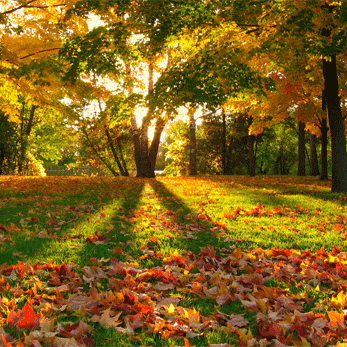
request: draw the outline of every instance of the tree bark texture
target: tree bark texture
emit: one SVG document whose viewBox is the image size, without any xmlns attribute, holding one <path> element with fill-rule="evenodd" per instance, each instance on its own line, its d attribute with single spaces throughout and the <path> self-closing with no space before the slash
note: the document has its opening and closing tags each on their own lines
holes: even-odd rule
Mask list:
<svg viewBox="0 0 347 347">
<path fill-rule="evenodd" d="M 33 105 L 31 107 L 28 121 L 24 130 L 24 126 L 25 102 L 24 104 L 23 102 L 22 119 L 21 131 L 20 140 L 20 155 L 18 165 L 18 173 L 22 173 L 24 169 L 24 163 L 27 153 L 28 143 L 28 139 L 31 133 L 34 121 L 35 112 L 38 107 L 39 106 Z"/>
<path fill-rule="evenodd" d="M 226 117 L 225 112 L 223 109 L 222 118 L 222 166 L 223 174 L 226 174 L 226 169 L 227 165 L 226 164 L 227 152 L 226 133 Z"/>
<path fill-rule="evenodd" d="M 197 173 L 197 159 L 196 138 L 196 121 L 194 117 L 196 109 L 196 107 L 194 106 L 190 108 L 188 113 L 189 117 L 189 126 L 190 124 L 189 131 L 190 129 L 189 136 L 190 157 L 189 166 L 189 175 L 193 176 L 198 174 Z"/>
<path fill-rule="evenodd" d="M 323 70 L 325 94 L 331 138 L 332 158 L 332 183 L 331 192 L 347 192 L 347 160 L 346 143 L 344 131 L 344 127 L 342 114 L 339 95 L 338 78 L 336 64 L 336 55 L 332 54 L 329 60 L 323 58 Z"/>
<path fill-rule="evenodd" d="M 105 125 L 105 132 L 109 146 L 110 148 L 119 170 L 121 174 L 121 176 L 128 176 L 117 154 L 109 131 Z"/>
<path fill-rule="evenodd" d="M 256 137 L 253 135 L 249 134 L 248 137 L 248 149 L 249 147 L 248 154 L 248 161 L 249 175 L 252 177 L 256 176 L 255 175 L 255 163 L 256 165 L 255 159 L 255 155 L 254 146 Z M 247 117 L 248 125 L 248 131 L 253 121 L 252 117 Z"/>
<path fill-rule="evenodd" d="M 305 154 L 305 123 L 301 121 L 299 121 L 298 126 L 298 133 L 299 131 L 298 138 L 298 168 L 297 175 L 300 176 L 306 176 Z"/>
<path fill-rule="evenodd" d="M 321 121 L 321 127 L 320 125 L 321 135 L 321 174 L 320 179 L 323 180 L 328 180 L 328 162 L 327 157 L 328 137 L 328 131 L 327 120 L 328 119 L 324 118 Z"/>
<path fill-rule="evenodd" d="M 310 133 L 310 175 L 313 176 L 318 176 L 320 175 L 319 168 L 317 151 L 316 144 L 316 135 Z"/>
<path fill-rule="evenodd" d="M 82 128 L 82 132 L 83 132 L 94 153 L 99 159 L 108 169 L 114 176 L 117 176 L 117 173 L 113 168 L 107 161 L 107 160 L 100 155 L 100 150 L 97 149 L 94 144 L 90 138 L 86 129 L 84 128 Z"/>
</svg>

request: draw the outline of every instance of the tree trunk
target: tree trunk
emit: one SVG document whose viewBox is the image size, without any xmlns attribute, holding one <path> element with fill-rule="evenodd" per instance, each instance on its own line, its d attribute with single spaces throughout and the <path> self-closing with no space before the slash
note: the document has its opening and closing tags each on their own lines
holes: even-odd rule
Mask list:
<svg viewBox="0 0 347 347">
<path fill-rule="evenodd" d="M 28 143 L 28 139 L 30 135 L 32 130 L 35 112 L 38 106 L 34 105 L 31 106 L 28 122 L 26 126 L 26 128 L 24 124 L 25 104 L 26 103 L 23 103 L 22 116 L 22 120 L 20 136 L 21 137 L 20 142 L 21 142 L 20 149 L 20 155 L 18 163 L 18 173 L 22 173 L 24 169 L 24 163 L 27 153 Z"/>
<path fill-rule="evenodd" d="M 98 150 L 93 143 L 90 138 L 86 129 L 82 127 L 82 131 L 86 137 L 86 138 L 92 149 L 94 153 L 103 163 L 114 176 L 117 176 L 117 173 L 113 168 L 107 161 L 106 159 L 101 156 Z"/>
<path fill-rule="evenodd" d="M 298 139 L 298 170 L 297 175 L 300 176 L 306 176 L 305 156 L 305 123 L 299 120 L 298 127 L 299 134 Z"/>
<path fill-rule="evenodd" d="M 321 174 L 320 179 L 323 180 L 328 180 L 328 164 L 327 157 L 328 137 L 328 131 L 327 120 L 328 119 L 324 118 L 321 121 L 321 127 L 320 125 L 321 135 Z"/>
<path fill-rule="evenodd" d="M 323 70 L 325 94 L 326 100 L 331 137 L 332 159 L 332 183 L 331 192 L 347 192 L 347 158 L 345 134 L 339 95 L 338 78 L 336 64 L 336 55 L 332 54 L 329 60 L 323 58 Z"/>
<path fill-rule="evenodd" d="M 318 176 L 320 175 L 319 168 L 317 151 L 316 144 L 316 135 L 310 133 L 310 175 L 313 176 Z"/>
<path fill-rule="evenodd" d="M 155 177 L 154 170 L 154 168 L 152 168 L 150 160 L 148 150 L 149 152 L 149 147 L 148 142 L 149 144 L 148 135 L 148 126 L 146 123 L 142 125 L 141 131 L 141 135 L 140 140 L 141 138 L 140 168 L 140 172 L 137 173 L 137 177 L 144 177 L 151 178 Z"/>
<path fill-rule="evenodd" d="M 139 173 L 141 172 L 141 149 L 140 132 L 137 125 L 135 116 L 133 113 L 130 118 L 132 131 L 132 138 L 134 146 L 134 152 L 135 162 L 137 173 L 137 177 L 140 177 Z"/>
<path fill-rule="evenodd" d="M 35 112 L 38 107 L 39 106 L 33 105 L 32 105 L 28 122 L 26 129 L 26 134 L 28 138 L 30 136 L 33 125 L 33 123 Z"/>
<path fill-rule="evenodd" d="M 129 176 L 129 170 L 128 172 L 126 161 L 125 161 L 122 148 L 118 140 L 117 142 L 117 147 L 119 151 L 120 155 L 120 159 L 123 167 L 124 168 L 125 176 Z"/>
<path fill-rule="evenodd" d="M 143 118 L 142 123 L 141 130 L 139 138 L 140 142 L 139 166 L 137 169 L 137 177 L 153 178 L 155 177 L 154 168 L 151 164 L 151 161 L 149 155 L 148 127 L 149 127 L 152 116 L 152 108 L 149 104 L 147 115 Z M 148 91 L 149 95 L 152 92 L 153 88 L 154 63 L 152 59 L 149 63 L 149 70 Z M 136 146 L 135 149 L 136 152 Z"/>
<path fill-rule="evenodd" d="M 226 169 L 227 165 L 226 164 L 227 152 L 226 133 L 226 117 L 224 109 L 222 112 L 222 166 L 223 174 L 226 174 Z"/>
<path fill-rule="evenodd" d="M 255 135 L 248 134 L 248 149 L 249 147 L 248 156 L 248 161 L 249 175 L 252 177 L 256 176 L 255 175 L 255 156 L 254 147 L 255 139 Z M 248 125 L 248 131 L 253 121 L 252 117 L 247 117 Z"/>
<path fill-rule="evenodd" d="M 110 134 L 109 131 L 105 125 L 105 132 L 109 146 L 110 146 L 112 153 L 117 165 L 120 172 L 122 176 L 128 176 L 125 171 L 121 162 L 117 154 Z"/>
<path fill-rule="evenodd" d="M 149 158 L 151 166 L 154 170 L 155 168 L 156 160 L 159 148 L 160 142 L 160 138 L 163 130 L 165 126 L 165 122 L 161 119 L 159 118 L 157 121 L 154 134 L 149 153 Z"/>
<path fill-rule="evenodd" d="M 196 109 L 196 107 L 194 106 L 189 108 L 189 112 L 188 112 L 190 124 L 189 142 L 190 150 L 189 172 L 190 173 L 188 174 L 192 176 L 197 175 L 197 170 L 196 141 L 196 121 L 194 117 Z"/>
</svg>

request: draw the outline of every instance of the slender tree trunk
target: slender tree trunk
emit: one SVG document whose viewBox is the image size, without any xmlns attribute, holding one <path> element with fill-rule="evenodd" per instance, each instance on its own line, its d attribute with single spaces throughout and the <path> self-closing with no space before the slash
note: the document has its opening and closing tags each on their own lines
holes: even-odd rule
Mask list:
<svg viewBox="0 0 347 347">
<path fill-rule="evenodd" d="M 226 167 L 227 169 L 226 161 L 227 153 L 226 134 L 226 117 L 224 109 L 222 112 L 222 166 L 223 174 L 226 174 Z"/>
<path fill-rule="evenodd" d="M 301 121 L 299 121 L 298 126 L 299 133 L 298 140 L 298 170 L 297 175 L 300 176 L 306 176 L 305 156 L 305 123 Z"/>
<path fill-rule="evenodd" d="M 255 175 L 255 156 L 254 147 L 255 139 L 255 135 L 249 134 L 248 137 L 248 149 L 249 147 L 248 156 L 248 161 L 249 175 L 252 177 L 256 176 Z M 248 130 L 251 125 L 253 121 L 252 117 L 247 117 L 248 125 Z"/>
<path fill-rule="evenodd" d="M 92 149 L 94 153 L 103 163 L 114 176 L 117 176 L 117 173 L 113 168 L 107 161 L 106 159 L 102 157 L 97 149 L 89 137 L 88 133 L 85 128 L 82 127 L 82 131 L 86 137 L 86 138 Z"/>
<path fill-rule="evenodd" d="M 130 121 L 131 121 L 132 137 L 133 142 L 134 146 L 134 152 L 135 162 L 137 173 L 137 177 L 141 177 L 141 148 L 140 135 L 140 131 L 138 128 L 135 116 L 134 114 L 131 114 Z"/>
<path fill-rule="evenodd" d="M 123 167 L 124 168 L 125 176 L 129 176 L 129 171 L 128 171 L 126 162 L 124 157 L 122 148 L 118 140 L 117 142 L 117 147 L 119 151 L 120 155 L 120 159 Z"/>
<path fill-rule="evenodd" d="M 152 116 L 153 110 L 151 104 L 148 109 L 147 115 L 143 118 L 142 123 L 140 137 L 140 143 L 141 147 L 140 156 L 140 172 L 137 173 L 137 177 L 142 177 L 153 178 L 155 177 L 154 168 L 151 163 L 149 156 L 149 149 L 148 130 Z M 154 61 L 151 59 L 149 63 L 149 67 L 148 92 L 150 96 L 154 85 L 153 81 L 154 67 Z"/>
<path fill-rule="evenodd" d="M 135 115 L 133 111 L 132 111 L 130 116 L 131 128 L 132 137 L 134 148 L 135 166 L 136 164 L 137 177 L 141 176 L 141 148 L 140 135 L 140 131 L 137 124 Z M 130 65 L 126 64 L 126 74 L 129 81 L 128 82 L 128 98 L 133 92 L 133 87 L 131 81 L 131 69 Z"/>
<path fill-rule="evenodd" d="M 328 137 L 328 132 L 327 119 L 324 117 L 321 121 L 321 125 L 320 129 L 321 131 L 321 174 L 320 179 L 323 180 L 328 180 L 328 162 L 327 157 Z"/>
<path fill-rule="evenodd" d="M 28 122 L 26 129 L 26 134 L 28 138 L 30 136 L 33 125 L 33 123 L 35 112 L 38 107 L 39 106 L 33 105 L 32 105 Z"/>
<path fill-rule="evenodd" d="M 113 143 L 112 140 L 110 133 L 106 126 L 105 127 L 105 132 L 109 146 L 110 146 L 112 153 L 117 165 L 120 172 L 122 176 L 128 176 L 125 171 L 121 163 L 117 154 Z"/>
<path fill-rule="evenodd" d="M 316 135 L 310 133 L 310 175 L 313 176 L 318 176 L 320 175 L 319 168 L 317 151 L 316 144 Z"/>
<path fill-rule="evenodd" d="M 189 137 L 190 157 L 189 166 L 189 175 L 193 176 L 198 174 L 197 173 L 197 160 L 196 139 L 196 121 L 194 117 L 196 109 L 196 107 L 195 106 L 191 106 L 188 111 L 189 119 L 190 130 Z"/>
<path fill-rule="evenodd" d="M 31 106 L 28 122 L 26 126 L 26 128 L 24 124 L 25 104 L 24 102 L 23 104 L 22 115 L 21 134 L 20 157 L 18 163 L 18 173 L 22 173 L 24 169 L 24 163 L 27 153 L 28 143 L 28 139 L 30 135 L 32 130 L 35 112 L 38 106 L 34 105 Z"/>
</svg>

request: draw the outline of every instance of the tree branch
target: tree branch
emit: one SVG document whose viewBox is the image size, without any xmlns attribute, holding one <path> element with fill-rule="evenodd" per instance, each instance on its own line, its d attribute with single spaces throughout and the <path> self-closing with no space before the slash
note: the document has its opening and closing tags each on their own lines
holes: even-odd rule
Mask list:
<svg viewBox="0 0 347 347">
<path fill-rule="evenodd" d="M 47 52 L 52 51 L 58 50 L 61 48 L 59 47 L 55 48 L 52 48 L 39 51 L 35 52 L 19 58 L 20 59 L 22 60 L 23 59 L 33 56 L 38 54 Z"/>
<path fill-rule="evenodd" d="M 34 2 L 38 0 L 29 0 L 27 3 L 11 9 L 0 13 L 0 15 L 7 15 L 15 12 L 21 9 L 26 8 L 34 8 L 43 9 L 51 7 L 59 7 L 66 6 L 66 4 L 62 4 L 52 5 L 51 6 L 47 5 L 43 6 L 37 5 L 29 5 Z"/>
</svg>

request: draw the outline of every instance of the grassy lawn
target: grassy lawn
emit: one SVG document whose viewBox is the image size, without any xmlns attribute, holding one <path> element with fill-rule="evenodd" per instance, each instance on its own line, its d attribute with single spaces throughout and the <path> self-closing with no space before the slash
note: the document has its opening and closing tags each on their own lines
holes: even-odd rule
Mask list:
<svg viewBox="0 0 347 347">
<path fill-rule="evenodd" d="M 322 182 L 314 178 L 272 177 L 215 177 L 139 179 L 130 178 L 34 177 L 0 177 L 0 346 L 206 346 L 313 346 L 344 345 L 347 328 L 344 321 L 347 302 L 347 196 L 330 193 L 330 182 Z"/>
</svg>

